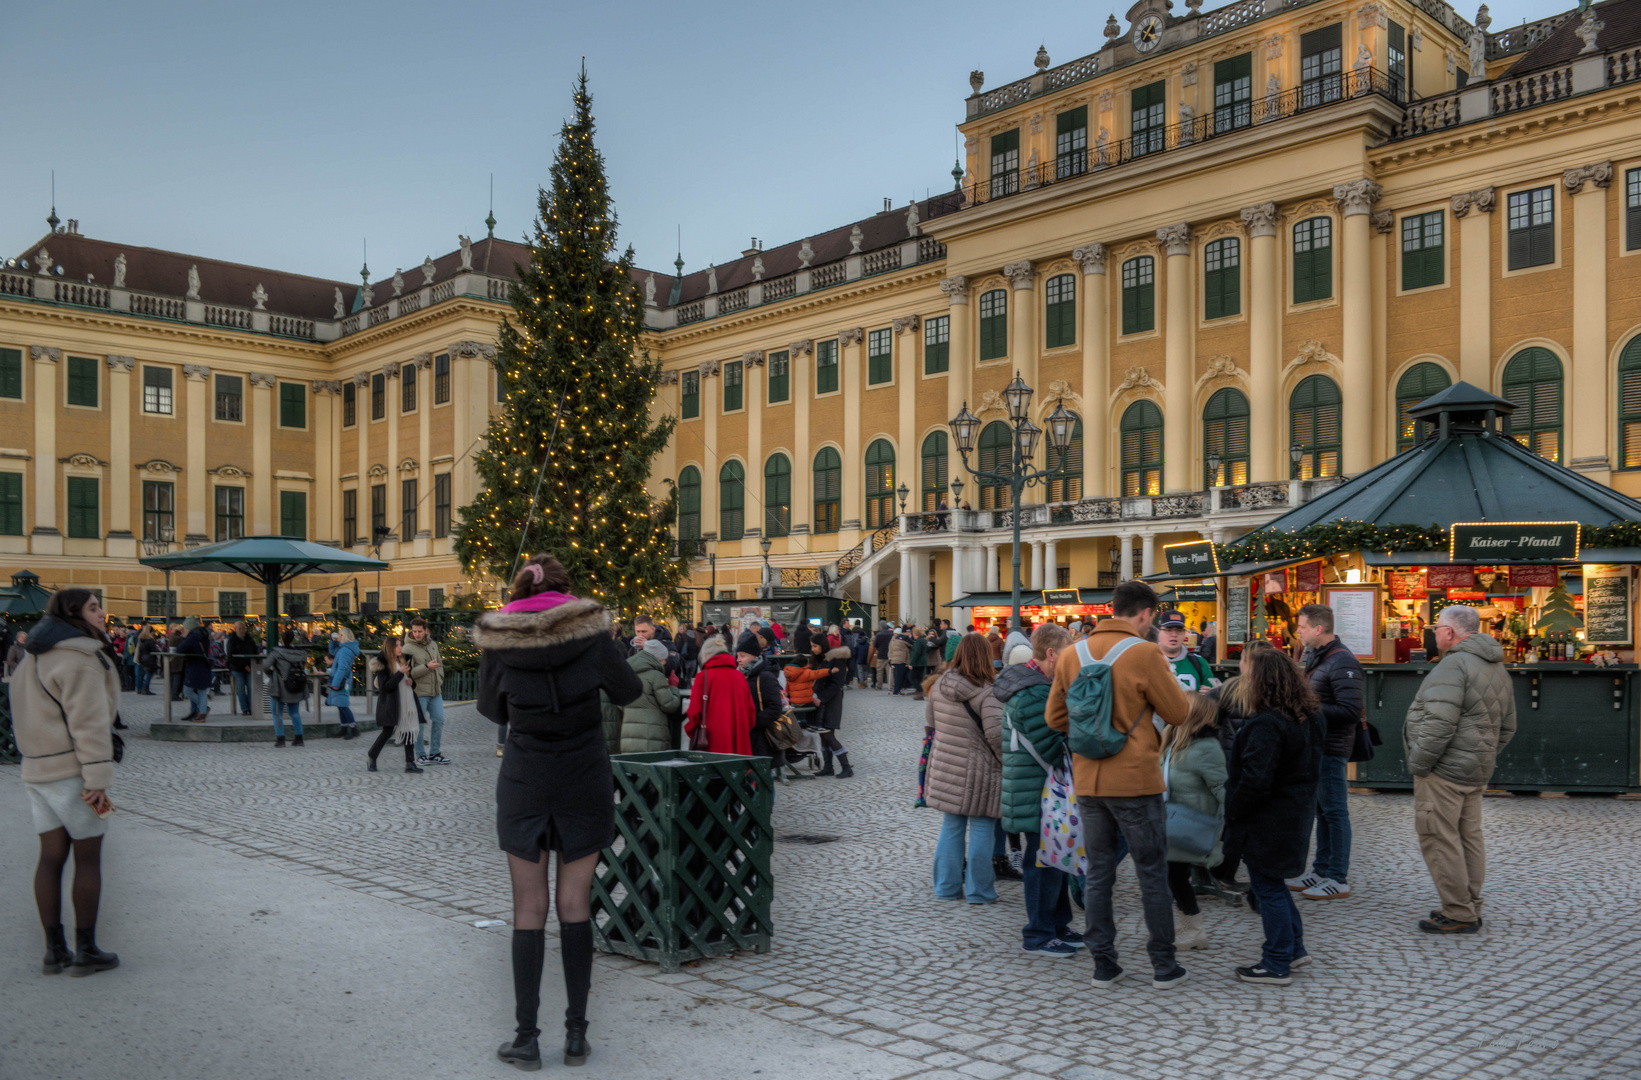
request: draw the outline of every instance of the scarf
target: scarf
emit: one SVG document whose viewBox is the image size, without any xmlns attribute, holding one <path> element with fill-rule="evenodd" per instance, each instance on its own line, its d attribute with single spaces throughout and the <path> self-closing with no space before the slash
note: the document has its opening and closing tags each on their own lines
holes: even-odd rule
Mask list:
<svg viewBox="0 0 1641 1080">
<path fill-rule="evenodd" d="M 393 734 L 393 740 L 396 744 L 405 745 L 413 744 L 418 734 L 419 714 L 413 688 L 407 675 L 398 688 L 398 719 Z"/>
<path fill-rule="evenodd" d="M 578 599 L 570 594 L 553 591 L 546 591 L 508 603 L 501 610 L 508 612 L 538 612 L 548 610 L 561 604 Z"/>
</svg>

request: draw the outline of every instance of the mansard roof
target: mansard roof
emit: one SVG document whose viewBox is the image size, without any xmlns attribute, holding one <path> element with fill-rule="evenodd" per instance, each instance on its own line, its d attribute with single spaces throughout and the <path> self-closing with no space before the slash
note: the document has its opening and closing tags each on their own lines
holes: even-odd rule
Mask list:
<svg viewBox="0 0 1641 1080">
<path fill-rule="evenodd" d="M 1584 40 L 1577 35 L 1582 19 L 1573 12 L 1567 12 L 1565 21 L 1525 54 L 1506 72 L 1505 76 L 1517 76 L 1546 68 L 1566 65 L 1579 56 L 1584 47 Z M 1598 54 L 1641 42 L 1641 0 L 1608 0 L 1593 6 L 1591 10 L 1603 25 L 1596 35 L 1594 53 Z"/>
</svg>

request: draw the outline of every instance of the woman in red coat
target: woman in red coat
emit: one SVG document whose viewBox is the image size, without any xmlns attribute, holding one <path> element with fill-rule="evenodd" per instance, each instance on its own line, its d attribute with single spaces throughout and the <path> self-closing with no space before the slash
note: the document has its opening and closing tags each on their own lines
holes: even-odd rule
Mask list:
<svg viewBox="0 0 1641 1080">
<path fill-rule="evenodd" d="M 745 677 L 739 670 L 721 638 L 713 637 L 701 649 L 703 665 L 692 686 L 685 729 L 690 735 L 704 723 L 708 741 L 707 751 L 711 753 L 749 755 L 752 751 L 750 738 L 755 718 L 755 706 Z"/>
</svg>

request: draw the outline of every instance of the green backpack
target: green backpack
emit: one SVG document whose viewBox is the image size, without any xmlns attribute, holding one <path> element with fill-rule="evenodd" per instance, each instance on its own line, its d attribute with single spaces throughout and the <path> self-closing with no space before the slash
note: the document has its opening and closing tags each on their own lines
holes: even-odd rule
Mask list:
<svg viewBox="0 0 1641 1080">
<path fill-rule="evenodd" d="M 1112 665 L 1131 646 L 1141 643 L 1144 639 L 1130 636 L 1112 647 L 1105 657 L 1097 660 L 1092 657 L 1086 639 L 1077 641 L 1076 650 L 1083 666 L 1065 695 L 1069 720 L 1068 745 L 1073 754 L 1092 760 L 1105 759 L 1117 755 L 1126 743 L 1128 733 L 1116 729 L 1112 722 L 1114 692 L 1112 684 Z"/>
</svg>

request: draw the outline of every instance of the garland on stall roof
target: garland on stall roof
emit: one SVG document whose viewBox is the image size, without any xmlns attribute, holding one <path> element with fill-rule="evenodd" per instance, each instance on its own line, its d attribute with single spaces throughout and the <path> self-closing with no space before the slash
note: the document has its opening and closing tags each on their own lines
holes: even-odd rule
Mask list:
<svg viewBox="0 0 1641 1080">
<path fill-rule="evenodd" d="M 1227 567 L 1243 563 L 1258 563 L 1298 558 L 1323 558 L 1356 551 L 1411 552 L 1448 550 L 1449 542 L 1448 530 L 1433 524 L 1428 527 L 1412 525 L 1377 525 L 1356 521 L 1338 521 L 1311 525 L 1292 533 L 1255 533 L 1234 542 L 1216 546 L 1220 567 Z M 1581 548 L 1606 549 L 1641 546 L 1641 521 L 1625 521 L 1603 526 L 1581 525 Z"/>
</svg>

